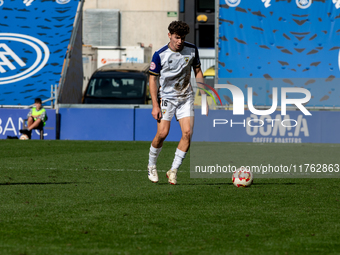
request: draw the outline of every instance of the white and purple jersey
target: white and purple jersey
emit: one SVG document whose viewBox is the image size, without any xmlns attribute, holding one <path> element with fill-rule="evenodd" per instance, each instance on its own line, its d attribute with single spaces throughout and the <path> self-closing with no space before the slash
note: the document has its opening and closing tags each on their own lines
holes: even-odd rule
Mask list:
<svg viewBox="0 0 340 255">
<path fill-rule="evenodd" d="M 194 94 L 190 81 L 191 71 L 191 67 L 196 68 L 200 66 L 200 61 L 198 52 L 197 47 L 193 44 L 184 41 L 184 48 L 179 52 L 175 52 L 166 45 L 154 53 L 150 66 L 149 73 L 153 75 L 160 76 L 159 81 L 160 85 L 158 97 L 164 99 L 185 99 Z"/>
</svg>

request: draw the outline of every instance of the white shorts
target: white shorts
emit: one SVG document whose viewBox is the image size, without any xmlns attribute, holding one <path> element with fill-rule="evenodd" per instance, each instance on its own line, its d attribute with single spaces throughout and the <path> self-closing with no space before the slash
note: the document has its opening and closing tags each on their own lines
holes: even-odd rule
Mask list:
<svg viewBox="0 0 340 255">
<path fill-rule="evenodd" d="M 184 100 L 177 100 L 161 99 L 160 104 L 162 114 L 162 118 L 161 119 L 169 121 L 171 121 L 174 115 L 175 115 L 177 121 L 178 120 L 187 117 L 194 117 L 194 97 L 190 97 Z"/>
</svg>

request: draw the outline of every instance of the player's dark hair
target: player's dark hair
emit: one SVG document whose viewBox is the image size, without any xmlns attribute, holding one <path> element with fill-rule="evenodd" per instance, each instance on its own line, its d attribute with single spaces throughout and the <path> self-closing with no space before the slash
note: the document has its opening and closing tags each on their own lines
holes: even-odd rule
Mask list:
<svg viewBox="0 0 340 255">
<path fill-rule="evenodd" d="M 185 22 L 179 21 L 174 21 L 169 24 L 168 29 L 171 35 L 172 34 L 176 34 L 180 36 L 187 36 L 185 35 L 189 34 L 190 30 L 189 26 Z"/>
<path fill-rule="evenodd" d="M 42 104 L 42 100 L 39 98 L 35 98 L 35 103 L 39 103 Z"/>
</svg>

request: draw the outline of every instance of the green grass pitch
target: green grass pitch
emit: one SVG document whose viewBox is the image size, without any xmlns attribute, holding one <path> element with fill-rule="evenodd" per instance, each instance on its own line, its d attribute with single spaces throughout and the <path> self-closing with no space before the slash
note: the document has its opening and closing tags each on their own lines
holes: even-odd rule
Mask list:
<svg viewBox="0 0 340 255">
<path fill-rule="evenodd" d="M 256 179 L 250 188 L 235 188 L 230 179 L 190 179 L 189 155 L 178 172 L 178 186 L 168 185 L 165 175 L 171 164 L 177 143 L 165 142 L 158 163 L 160 181 L 157 185 L 148 181 L 146 169 L 150 142 L 56 141 L 28 141 L 2 140 L 0 148 L 0 254 L 73 254 L 258 254 L 340 254 L 340 248 L 340 187 L 338 179 Z M 320 144 L 259 144 L 231 143 L 227 156 L 235 162 L 243 162 L 249 154 L 253 163 L 262 163 L 261 155 L 272 159 L 272 163 L 291 162 L 293 154 L 295 163 L 311 162 L 317 157 L 331 163 L 339 163 L 340 145 Z"/>
</svg>

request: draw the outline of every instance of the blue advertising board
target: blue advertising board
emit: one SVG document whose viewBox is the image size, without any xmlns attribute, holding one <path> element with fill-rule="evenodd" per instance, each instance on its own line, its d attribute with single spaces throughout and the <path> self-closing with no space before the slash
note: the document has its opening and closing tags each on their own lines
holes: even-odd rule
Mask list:
<svg viewBox="0 0 340 255">
<path fill-rule="evenodd" d="M 1 13 L 0 26 L 0 105 L 31 105 L 34 98 L 39 97 L 43 100 L 49 98 L 51 94 L 51 86 L 59 83 L 65 57 L 71 36 L 72 31 L 79 0 L 32 0 L 18 1 L 2 0 L 0 3 L 0 13 Z"/>
<path fill-rule="evenodd" d="M 272 88 L 293 87 L 305 88 L 311 92 L 311 98 L 306 106 L 340 106 L 340 90 L 339 86 L 340 70 L 340 1 L 294 0 L 290 1 L 258 0 L 219 0 L 219 23 L 218 84 L 232 84 L 238 86 L 246 95 L 248 86 L 253 88 L 253 102 L 257 105 L 271 105 Z M 226 89 L 217 90 L 224 104 L 231 103 L 232 99 L 230 92 Z"/>
<path fill-rule="evenodd" d="M 276 111 L 269 115 L 258 116 L 246 110 L 244 115 L 233 115 L 233 112 L 229 110 L 210 110 L 208 116 L 201 115 L 201 109 L 195 109 L 195 119 L 194 130 L 192 140 L 197 141 L 222 142 L 243 142 L 266 143 L 340 143 L 340 134 L 337 129 L 340 125 L 340 112 L 330 111 L 311 111 L 311 115 L 305 115 L 300 111 L 287 111 L 286 115 L 281 115 L 281 111 Z M 157 124 L 151 114 L 151 109 L 109 109 L 61 108 L 60 111 L 61 118 L 60 123 L 60 140 L 109 140 L 132 141 L 152 141 L 157 131 Z M 179 141 L 182 135 L 179 123 L 173 118 L 167 141 Z"/>
<path fill-rule="evenodd" d="M 19 130 L 22 129 L 22 124 L 24 119 L 27 119 L 27 114 L 29 113 L 29 109 L 0 109 L 0 139 L 5 139 L 9 136 L 13 137 L 17 137 L 19 138 L 21 134 L 20 134 Z M 47 109 L 46 112 L 48 119 L 44 128 L 44 139 L 49 140 L 56 140 L 56 114 L 55 110 Z M 40 139 L 40 133 L 36 130 L 32 130 L 32 139 Z"/>
<path fill-rule="evenodd" d="M 240 142 L 263 143 L 340 143 L 340 134 L 338 130 L 340 123 L 340 111 L 310 111 L 311 115 L 305 115 L 300 111 L 287 111 L 285 116 L 279 110 L 267 115 L 255 115 L 247 109 L 243 115 L 233 115 L 232 110 L 210 110 L 208 116 L 201 115 L 201 109 L 195 109 L 195 120 L 192 141 L 221 142 Z M 118 109 L 60 108 L 60 140 L 106 140 L 129 141 L 152 141 L 157 131 L 157 123 L 151 115 L 151 109 Z M 0 139 L 5 139 L 9 136 L 20 136 L 19 131 L 22 127 L 22 120 L 27 118 L 28 109 L 0 109 Z M 48 120 L 44 129 L 44 139 L 56 139 L 56 111 L 47 109 Z M 182 135 L 179 123 L 173 118 L 167 141 L 179 141 Z M 38 131 L 34 131 L 31 139 L 39 139 Z"/>
<path fill-rule="evenodd" d="M 70 108 L 61 108 L 59 112 L 61 117 L 60 122 L 60 140 L 105 140 L 134 141 L 134 109 L 102 109 Z"/>
</svg>

